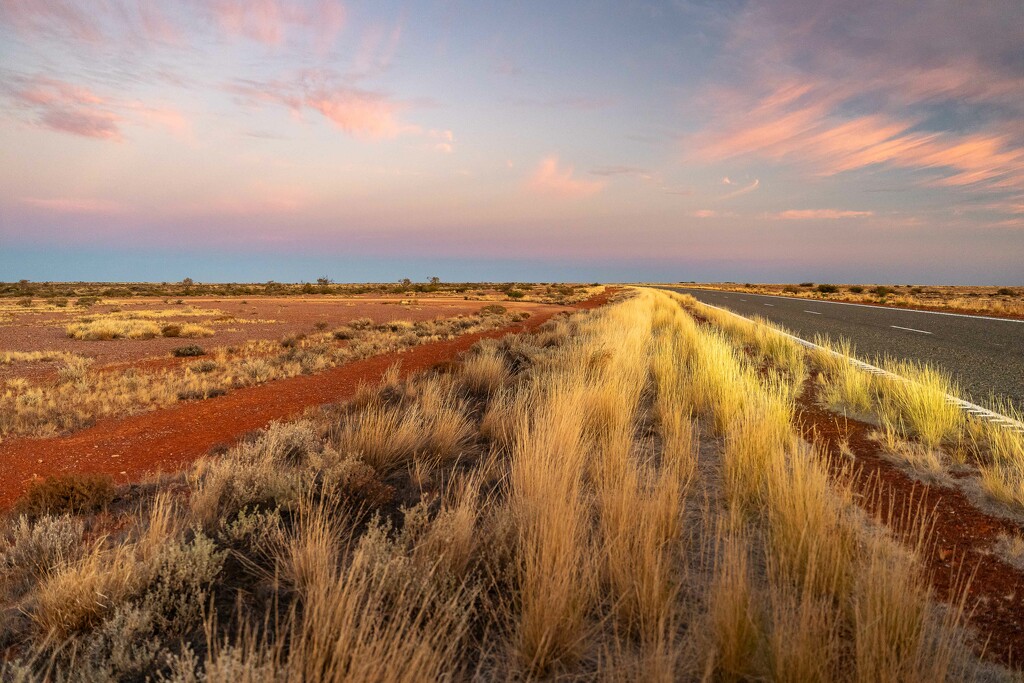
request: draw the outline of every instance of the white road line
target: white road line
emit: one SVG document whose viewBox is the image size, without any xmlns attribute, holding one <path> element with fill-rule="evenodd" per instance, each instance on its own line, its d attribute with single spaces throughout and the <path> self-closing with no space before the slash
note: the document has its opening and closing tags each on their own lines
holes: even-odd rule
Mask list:
<svg viewBox="0 0 1024 683">
<path fill-rule="evenodd" d="M 891 328 L 899 329 L 923 334 L 927 334 L 929 335 L 933 334 L 932 332 L 920 330 L 912 328 L 903 327 L 894 325 L 890 325 Z"/>
<path fill-rule="evenodd" d="M 816 311 L 806 310 L 804 310 L 804 312 L 817 315 L 821 315 L 821 313 Z"/>
<path fill-rule="evenodd" d="M 774 307 L 774 304 L 765 303 L 764 306 Z"/>
<path fill-rule="evenodd" d="M 877 310 L 890 311 L 898 313 L 903 312 L 981 319 L 982 320 L 1016 323 L 1024 323 L 1024 320 L 1018 319 L 996 317 L 938 311 L 933 311 L 910 308 L 883 306 L 820 299 L 814 299 L 815 303 L 832 304 L 862 307 Z M 789 297 L 778 295 L 771 295 L 757 294 L 753 296 L 782 298 L 793 301 L 806 301 L 809 299 L 798 297 Z M 699 289 L 690 291 L 718 291 Z M 686 289 L 686 287 L 680 287 L 677 289 Z"/>
</svg>

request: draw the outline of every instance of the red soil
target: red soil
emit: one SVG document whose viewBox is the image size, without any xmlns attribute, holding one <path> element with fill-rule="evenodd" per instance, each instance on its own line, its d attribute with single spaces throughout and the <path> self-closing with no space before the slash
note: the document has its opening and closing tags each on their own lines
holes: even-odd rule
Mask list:
<svg viewBox="0 0 1024 683">
<path fill-rule="evenodd" d="M 858 502 L 867 512 L 889 526 L 897 536 L 910 545 L 916 542 L 921 521 L 931 515 L 931 542 L 922 560 L 939 600 L 956 603 L 967 580 L 967 615 L 969 624 L 977 631 L 976 649 L 984 655 L 1016 669 L 1024 668 L 1024 573 L 992 553 L 1001 535 L 1018 535 L 1023 531 L 1018 524 L 979 511 L 959 489 L 930 486 L 912 478 L 882 456 L 880 445 L 870 437 L 872 426 L 852 419 L 842 418 L 815 404 L 815 385 L 812 379 L 799 402 L 799 415 L 805 437 L 827 447 L 833 476 L 842 476 L 846 460 L 839 450 L 844 439 L 855 456 L 851 485 Z"/>
<path fill-rule="evenodd" d="M 128 367 L 150 368 L 173 367 L 182 361 L 170 359 L 174 348 L 195 343 L 207 348 L 242 344 L 249 340 L 274 339 L 313 331 L 317 323 L 326 323 L 330 329 L 357 318 L 367 317 L 379 323 L 401 320 L 417 321 L 471 314 L 490 304 L 499 303 L 512 311 L 536 312 L 561 310 L 565 307 L 527 302 L 465 300 L 461 297 L 373 298 L 332 297 L 272 297 L 188 298 L 180 305 L 163 303 L 162 299 L 146 298 L 116 300 L 84 310 L 72 308 L 57 312 L 15 311 L 12 321 L 0 324 L 0 351 L 64 351 L 93 359 L 99 368 L 124 369 Z M 150 339 L 91 341 L 71 339 L 66 336 L 65 325 L 82 317 L 110 312 L 114 308 L 120 308 L 124 314 L 155 310 L 174 310 L 180 314 L 166 317 L 167 321 L 196 323 L 216 330 L 212 337 L 195 339 L 158 337 Z M 60 362 L 19 362 L 0 366 L 0 383 L 18 377 L 41 383 L 54 377 Z M 220 310 L 226 317 L 189 315 L 187 308 Z M 272 321 L 249 323 L 226 319 Z"/>
<path fill-rule="evenodd" d="M 464 335 L 452 340 L 421 345 L 395 354 L 386 354 L 343 365 L 312 375 L 297 376 L 233 391 L 222 397 L 178 404 L 170 408 L 123 418 L 106 420 L 68 436 L 43 439 L 13 439 L 0 444 L 0 509 L 9 507 L 31 481 L 41 477 L 80 472 L 110 473 L 119 482 L 134 481 L 153 471 L 176 471 L 218 446 L 231 443 L 243 435 L 277 420 L 293 417 L 314 406 L 351 399 L 360 385 L 377 383 L 394 363 L 400 363 L 402 377 L 451 359 L 483 338 L 498 338 L 511 333 L 535 329 L 560 310 L 594 308 L 607 302 L 614 290 L 610 290 L 572 307 L 546 306 L 522 324 L 485 332 Z"/>
</svg>

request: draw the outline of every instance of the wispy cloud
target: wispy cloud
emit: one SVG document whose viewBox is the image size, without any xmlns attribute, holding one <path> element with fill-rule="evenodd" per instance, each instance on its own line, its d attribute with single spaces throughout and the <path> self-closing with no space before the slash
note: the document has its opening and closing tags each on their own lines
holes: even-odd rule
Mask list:
<svg viewBox="0 0 1024 683">
<path fill-rule="evenodd" d="M 1024 193 L 1024 134 L 1018 123 L 1024 116 L 1024 71 L 1019 60 L 1019 33 L 1005 28 L 1007 17 L 1020 13 L 1013 0 L 996 0 L 971 12 L 952 1 L 909 5 L 878 0 L 868 0 L 854 5 L 837 0 L 781 0 L 770 3 L 752 3 L 732 17 L 728 40 L 730 60 L 747 65 L 725 82 L 719 80 L 699 97 L 715 115 L 708 126 L 685 141 L 689 158 L 703 162 L 775 163 L 824 177 L 850 171 L 866 173 L 896 169 L 914 172 L 901 182 L 988 192 Z"/>
<path fill-rule="evenodd" d="M 126 212 L 126 207 L 118 202 L 97 199 L 64 197 L 46 198 L 26 197 L 20 200 L 25 205 L 57 213 L 74 214 L 114 215 Z"/>
<path fill-rule="evenodd" d="M 287 81 L 255 82 L 251 81 L 237 82 L 227 87 L 230 91 L 252 102 L 268 102 L 286 106 L 299 116 L 307 109 L 318 112 L 337 128 L 354 137 L 362 139 L 383 139 L 394 138 L 404 134 L 417 134 L 423 132 L 420 127 L 400 121 L 399 115 L 409 105 L 392 99 L 388 95 L 345 85 L 326 71 L 312 70 L 300 74 L 296 77 Z"/>
<path fill-rule="evenodd" d="M 34 116 L 34 124 L 56 131 L 96 139 L 118 141 L 124 140 L 123 129 L 125 124 L 161 127 L 180 135 L 187 134 L 190 125 L 181 113 L 171 108 L 148 105 L 140 101 L 100 96 L 88 88 L 48 77 L 37 76 L 29 79 L 19 79 L 13 89 L 7 92 L 8 99 L 18 108 Z"/>
<path fill-rule="evenodd" d="M 177 3 L 159 3 L 135 0 L 109 0 L 93 3 L 83 3 L 76 0 L 7 0 L 0 4 L 0 17 L 23 34 L 75 41 L 100 47 L 133 36 L 164 43 L 179 44 L 194 31 L 194 20 L 218 27 L 223 34 L 274 46 L 284 43 L 292 30 L 297 31 L 304 42 L 312 42 L 321 54 L 331 47 L 345 24 L 345 7 L 336 0 L 205 0 Z"/>
<path fill-rule="evenodd" d="M 752 182 L 718 198 L 719 201 L 723 201 L 747 194 L 756 190 L 760 185 L 760 180 L 755 178 Z M 724 184 L 731 185 L 735 184 L 728 178 L 724 178 Z"/>
<path fill-rule="evenodd" d="M 833 220 L 853 218 L 867 218 L 873 216 L 875 212 L 869 211 L 841 210 L 835 209 L 805 209 L 797 210 L 787 210 L 773 215 L 772 217 L 781 220 Z"/>
<path fill-rule="evenodd" d="M 643 167 L 627 165 L 610 165 L 597 167 L 590 169 L 589 173 L 600 176 L 613 176 L 630 175 L 640 177 L 644 179 L 650 179 L 654 176 L 649 169 Z"/>
<path fill-rule="evenodd" d="M 527 187 L 533 191 L 542 194 L 566 198 L 578 198 L 593 195 L 604 189 L 606 183 L 602 181 L 586 180 L 574 177 L 574 166 L 561 166 L 558 156 L 550 156 L 543 159 L 527 180 Z"/>
</svg>

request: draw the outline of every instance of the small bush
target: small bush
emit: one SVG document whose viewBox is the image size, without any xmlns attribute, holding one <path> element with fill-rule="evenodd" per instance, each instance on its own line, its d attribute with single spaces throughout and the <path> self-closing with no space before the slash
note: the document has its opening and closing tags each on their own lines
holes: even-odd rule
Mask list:
<svg viewBox="0 0 1024 683">
<path fill-rule="evenodd" d="M 801 284 L 800 282 L 800 287 L 809 288 L 814 286 L 816 284 L 813 282 L 802 282 Z"/>
<path fill-rule="evenodd" d="M 318 321 L 314 326 L 316 330 L 320 331 L 324 331 L 329 327 L 329 323 L 325 321 Z"/>
<path fill-rule="evenodd" d="M 77 298 L 76 305 L 80 307 L 87 308 L 97 304 L 100 298 L 93 296 L 84 296 Z"/>
<path fill-rule="evenodd" d="M 33 301 L 31 297 L 26 297 L 18 300 L 18 305 L 24 307 L 31 307 Z"/>
<path fill-rule="evenodd" d="M 787 285 L 789 286 L 784 287 L 783 291 L 789 293 L 799 293 L 800 289 L 798 287 L 791 285 Z"/>
<path fill-rule="evenodd" d="M 355 330 L 366 330 L 372 328 L 375 323 L 371 318 L 363 317 L 348 322 L 348 327 Z"/>
<path fill-rule="evenodd" d="M 195 373 L 204 374 L 211 372 L 216 369 L 217 369 L 218 365 L 214 360 L 203 360 L 191 364 L 188 366 L 189 370 Z"/>
<path fill-rule="evenodd" d="M 181 336 L 181 326 L 177 324 L 169 324 L 161 327 L 161 332 L 162 336 L 167 337 L 173 338 Z"/>
<path fill-rule="evenodd" d="M 521 299 L 525 296 L 525 292 L 518 290 L 514 289 L 510 289 L 506 294 L 511 299 Z"/>
<path fill-rule="evenodd" d="M 283 348 L 291 349 L 296 348 L 301 340 L 305 339 L 305 335 L 300 334 L 283 338 L 280 343 Z"/>
<path fill-rule="evenodd" d="M 489 315 L 487 314 L 500 315 L 506 313 L 507 309 L 503 306 L 496 304 L 491 304 L 482 308 L 480 312 L 482 314 Z"/>
<path fill-rule="evenodd" d="M 817 291 L 824 294 L 835 293 L 839 291 L 839 289 L 836 285 L 828 284 L 819 284 L 817 287 Z"/>
<path fill-rule="evenodd" d="M 848 291 L 855 294 L 859 294 L 863 292 L 864 291 L 864 287 L 857 285 L 856 285 L 848 287 Z"/>
<path fill-rule="evenodd" d="M 333 338 L 336 340 L 351 340 L 354 336 L 353 331 L 344 329 L 340 329 L 333 332 Z"/>
<path fill-rule="evenodd" d="M 20 513 L 33 517 L 49 514 L 77 514 L 97 511 L 109 504 L 113 498 L 115 489 L 112 479 L 107 475 L 86 473 L 51 477 L 32 483 L 14 507 Z"/>
<path fill-rule="evenodd" d="M 195 344 L 191 344 L 186 346 L 178 347 L 173 350 L 173 355 L 177 357 L 191 357 L 202 356 L 206 353 L 204 349 L 198 345 Z"/>
<path fill-rule="evenodd" d="M 892 288 L 884 286 L 877 286 L 871 290 L 871 294 L 872 293 L 881 298 L 883 298 L 888 295 L 894 293 L 894 291 Z"/>
<path fill-rule="evenodd" d="M 53 305 L 57 307 L 61 307 L 62 308 L 68 306 L 68 299 L 61 297 L 62 298 L 57 298 L 53 300 Z"/>
<path fill-rule="evenodd" d="M 1003 296 L 1011 296 L 1015 295 L 1015 291 L 1010 288 L 1003 287 L 998 289 L 996 293 Z"/>
</svg>

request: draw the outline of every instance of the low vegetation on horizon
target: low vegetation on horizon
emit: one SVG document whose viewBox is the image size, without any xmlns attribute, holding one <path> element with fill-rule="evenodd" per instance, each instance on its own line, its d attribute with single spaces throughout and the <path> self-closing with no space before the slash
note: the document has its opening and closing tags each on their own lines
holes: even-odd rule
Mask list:
<svg viewBox="0 0 1024 683">
<path fill-rule="evenodd" d="M 829 356 L 808 352 L 767 325 L 741 320 L 675 294 L 641 288 L 622 293 L 610 306 L 553 318 L 533 332 L 480 342 L 461 360 L 399 382 L 395 373 L 346 404 L 326 407 L 293 422 L 277 423 L 183 472 L 120 488 L 87 476 L 36 484 L 0 528 L 0 679 L 213 681 L 636 680 L 922 681 L 1013 680 L 1016 674 L 978 656 L 986 637 L 975 631 L 969 569 L 940 597 L 930 583 L 934 510 L 918 509 L 907 533 L 895 533 L 892 519 L 866 514 L 850 468 L 801 435 L 797 405 L 812 390 L 822 406 L 870 421 L 893 464 L 951 487 L 980 480 L 990 503 L 1008 517 L 1024 514 L 1024 437 L 954 414 L 937 398 L 949 383 L 926 368 L 898 367 L 918 381 L 910 385 L 872 378 Z M 374 334 L 351 325 L 266 352 L 287 368 L 338 335 Z M 371 337 L 378 346 L 416 334 L 413 324 Z M 216 365 L 214 377 L 231 358 L 191 360 Z"/>
</svg>

